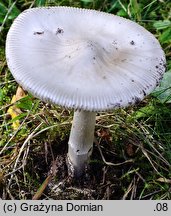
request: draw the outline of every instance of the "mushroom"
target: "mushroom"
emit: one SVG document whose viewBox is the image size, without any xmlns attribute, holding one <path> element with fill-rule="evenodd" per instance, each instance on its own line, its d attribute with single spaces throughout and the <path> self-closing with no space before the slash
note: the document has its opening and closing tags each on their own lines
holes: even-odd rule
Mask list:
<svg viewBox="0 0 171 216">
<path fill-rule="evenodd" d="M 16 81 L 29 92 L 44 101 L 70 108 L 75 110 L 69 141 L 68 153 L 69 163 L 75 176 L 79 176 L 83 174 L 85 166 L 88 162 L 93 148 L 94 130 L 95 126 L 96 112 L 110 110 L 134 104 L 140 101 L 154 89 L 159 83 L 165 70 L 165 55 L 157 39 L 143 27 L 134 22 L 124 18 L 110 14 L 93 10 L 75 8 L 71 7 L 44 7 L 29 9 L 20 14 L 13 23 L 7 35 L 6 46 L 6 55 L 7 63 Z"/>
</svg>

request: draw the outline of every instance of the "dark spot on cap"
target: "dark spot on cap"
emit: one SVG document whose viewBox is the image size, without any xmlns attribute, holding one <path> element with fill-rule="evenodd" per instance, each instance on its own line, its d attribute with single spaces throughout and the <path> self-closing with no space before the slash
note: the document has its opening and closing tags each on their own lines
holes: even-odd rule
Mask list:
<svg viewBox="0 0 171 216">
<path fill-rule="evenodd" d="M 156 80 L 156 86 L 160 85 L 159 84 L 159 80 Z"/>
<path fill-rule="evenodd" d="M 135 104 L 137 104 L 142 100 L 140 98 L 136 97 L 134 98 Z"/>
<path fill-rule="evenodd" d="M 114 40 L 112 43 L 113 45 L 117 45 L 117 41 Z"/>
<path fill-rule="evenodd" d="M 130 81 L 135 82 L 133 79 Z"/>
<path fill-rule="evenodd" d="M 65 58 L 71 58 L 71 55 L 65 55 Z"/>
<path fill-rule="evenodd" d="M 132 45 L 135 45 L 135 42 L 133 40 L 129 43 Z"/>
<path fill-rule="evenodd" d="M 115 108 L 120 108 L 121 107 L 120 103 L 114 103 L 116 104 L 110 103 L 111 106 Z"/>
<path fill-rule="evenodd" d="M 142 91 L 143 95 L 146 96 L 147 95 L 145 91 L 143 89 Z"/>
<path fill-rule="evenodd" d="M 159 66 L 154 66 L 157 68 L 159 68 Z"/>
<path fill-rule="evenodd" d="M 121 107 L 120 103 L 116 103 L 115 106 L 116 107 L 120 108 Z"/>
<path fill-rule="evenodd" d="M 104 79 L 107 79 L 106 76 L 101 77 Z"/>
<path fill-rule="evenodd" d="M 40 31 L 42 32 L 38 31 L 33 33 L 35 35 L 40 35 L 44 34 L 44 31 Z"/>
<path fill-rule="evenodd" d="M 59 34 L 65 33 L 63 32 L 65 31 L 61 28 L 57 28 L 56 35 Z"/>
</svg>

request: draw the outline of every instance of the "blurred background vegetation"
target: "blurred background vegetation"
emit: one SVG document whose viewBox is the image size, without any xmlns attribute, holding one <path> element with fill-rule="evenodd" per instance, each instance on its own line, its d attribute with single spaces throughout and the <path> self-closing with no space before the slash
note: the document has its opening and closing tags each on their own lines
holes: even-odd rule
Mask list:
<svg viewBox="0 0 171 216">
<path fill-rule="evenodd" d="M 96 140 L 93 157 L 91 161 L 93 173 L 90 179 L 91 184 L 80 185 L 76 187 L 71 183 L 65 184 L 65 188 L 59 188 L 58 192 L 54 192 L 49 186 L 47 190 L 42 190 L 39 197 L 49 199 L 166 199 L 171 199 L 171 82 L 171 2 L 168 0 L 115 0 L 48 0 L 0 0 L 0 198 L 5 199 L 31 199 L 38 189 L 45 186 L 49 171 L 55 158 L 66 153 L 66 148 L 72 120 L 73 111 L 44 103 L 20 89 L 11 74 L 7 66 L 5 56 L 5 43 L 6 35 L 13 21 L 23 10 L 34 7 L 49 6 L 72 6 L 98 10 L 121 16 L 132 20 L 138 23 L 154 34 L 161 44 L 165 52 L 167 60 L 167 70 L 162 81 L 160 86 L 155 89 L 150 96 L 146 97 L 142 102 L 135 106 L 106 113 L 98 113 L 97 118 L 95 134 Z M 67 178 L 66 175 L 59 176 L 57 175 L 53 181 L 57 184 Z M 121 163 L 121 166 L 115 166 L 116 163 Z"/>
</svg>

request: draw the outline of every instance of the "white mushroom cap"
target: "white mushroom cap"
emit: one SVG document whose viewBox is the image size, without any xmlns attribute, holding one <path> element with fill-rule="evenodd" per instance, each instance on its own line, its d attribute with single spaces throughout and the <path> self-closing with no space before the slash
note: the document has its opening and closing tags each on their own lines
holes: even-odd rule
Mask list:
<svg viewBox="0 0 171 216">
<path fill-rule="evenodd" d="M 35 8 L 27 10 L 19 15 L 12 25 L 7 35 L 6 50 L 7 63 L 13 75 L 20 85 L 37 97 L 43 100 L 67 107 L 92 111 L 98 111 L 127 106 L 141 100 L 157 86 L 165 70 L 165 56 L 157 39 L 149 32 L 141 26 L 132 21 L 113 15 L 93 10 L 89 10 L 69 7 L 50 7 L 46 8 Z"/>
</svg>

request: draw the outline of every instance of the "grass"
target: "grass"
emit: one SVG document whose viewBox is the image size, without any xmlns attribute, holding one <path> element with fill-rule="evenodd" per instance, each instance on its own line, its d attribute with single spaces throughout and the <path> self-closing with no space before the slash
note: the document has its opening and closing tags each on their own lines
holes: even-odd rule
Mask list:
<svg viewBox="0 0 171 216">
<path fill-rule="evenodd" d="M 90 175 L 82 184 L 75 182 L 68 178 L 63 157 L 67 151 L 67 142 L 69 135 L 72 121 L 73 111 L 44 103 L 28 94 L 11 104 L 12 97 L 16 94 L 18 86 L 11 74 L 7 66 L 5 56 L 5 41 L 6 35 L 11 24 L 15 17 L 24 10 L 31 7 L 63 5 L 81 7 L 95 9 L 119 15 L 133 20 L 142 25 L 154 34 L 160 42 L 166 54 L 167 60 L 167 74 L 171 69 L 171 54 L 170 50 L 171 46 L 171 25 L 170 21 L 171 13 L 171 5 L 170 1 L 124 0 L 109 1 L 91 0 L 74 1 L 62 0 L 57 1 L 53 0 L 38 0 L 32 1 L 28 0 L 4 1 L 0 0 L 0 112 L 0 198 L 5 199 L 32 199 L 36 195 L 36 199 L 148 199 L 171 199 L 171 105 L 168 97 L 171 97 L 171 86 L 169 86 L 169 76 L 162 82 L 163 87 L 161 92 L 160 87 L 153 93 L 136 106 L 130 107 L 109 112 L 98 113 L 96 122 L 94 150 L 90 164 L 92 171 Z M 8 109 L 13 105 L 13 110 L 19 113 L 11 119 Z M 51 176 L 54 171 L 55 175 Z"/>
</svg>

